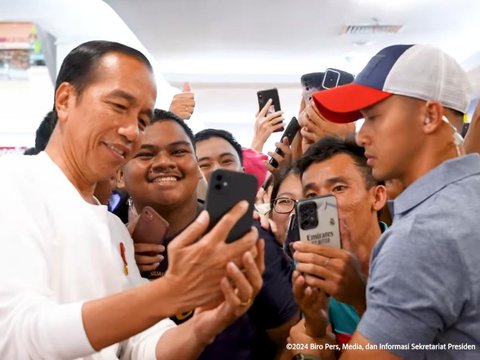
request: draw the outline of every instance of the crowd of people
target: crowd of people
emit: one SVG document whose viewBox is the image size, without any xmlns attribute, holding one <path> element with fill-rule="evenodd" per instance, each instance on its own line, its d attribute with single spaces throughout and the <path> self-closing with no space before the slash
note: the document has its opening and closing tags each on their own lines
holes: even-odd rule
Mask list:
<svg viewBox="0 0 480 360">
<path fill-rule="evenodd" d="M 476 218 L 480 203 L 476 200 L 480 187 L 480 108 L 474 114 L 464 142 L 462 129 L 471 98 L 468 76 L 450 55 L 428 45 L 394 45 L 381 50 L 349 84 L 315 92 L 311 99 L 299 99 L 299 130 L 291 143 L 285 137 L 275 144 L 280 151 L 263 151 L 266 140 L 285 123 L 282 112 L 270 112 L 270 100 L 256 115 L 254 134 L 250 147 L 242 147 L 231 133 L 222 129 L 206 129 L 194 134 L 188 124 L 195 111 L 195 96 L 188 84 L 175 96 L 168 111 L 155 108 L 156 90 L 152 68 L 143 54 L 127 46 L 109 41 L 91 41 L 74 48 L 65 58 L 56 81 L 53 109 L 39 126 L 34 147 L 24 156 L 5 156 L 0 159 L 0 190 L 4 203 L 0 210 L 0 331 L 0 357 L 7 359 L 198 359 L 477 359 L 480 355 L 480 227 Z M 239 202 L 210 229 L 204 202 L 212 172 L 219 168 L 253 174 L 259 183 L 252 229 L 234 242 L 226 242 L 229 231 L 248 209 L 246 201 Z M 291 232 L 298 201 L 333 194 L 337 203 L 341 248 L 298 240 L 298 233 Z M 141 212 L 151 206 L 169 225 L 159 243 L 134 242 L 131 237 Z M 363 124 L 356 133 L 354 121 L 364 118 Z M 276 159 L 277 167 L 267 160 Z"/>
</svg>

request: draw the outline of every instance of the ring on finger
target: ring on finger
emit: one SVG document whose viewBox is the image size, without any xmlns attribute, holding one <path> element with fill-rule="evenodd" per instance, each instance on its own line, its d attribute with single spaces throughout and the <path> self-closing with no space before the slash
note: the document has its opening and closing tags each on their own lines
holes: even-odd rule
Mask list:
<svg viewBox="0 0 480 360">
<path fill-rule="evenodd" d="M 240 302 L 240 306 L 245 307 L 249 306 L 252 302 L 252 298 L 251 298 L 247 299 L 247 300 L 243 302 L 243 301 Z"/>
<path fill-rule="evenodd" d="M 327 258 L 324 263 L 323 266 L 323 267 L 327 267 L 331 259 L 332 258 Z"/>
</svg>

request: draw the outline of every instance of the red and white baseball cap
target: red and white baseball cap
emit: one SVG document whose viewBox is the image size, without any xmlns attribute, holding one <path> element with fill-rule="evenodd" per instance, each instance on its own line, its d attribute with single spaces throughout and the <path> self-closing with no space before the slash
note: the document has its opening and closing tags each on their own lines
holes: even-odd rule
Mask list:
<svg viewBox="0 0 480 360">
<path fill-rule="evenodd" d="M 466 73 L 453 57 L 434 47 L 426 45 L 395 45 L 384 48 L 372 58 L 366 66 L 356 77 L 353 83 L 322 91 L 313 94 L 314 102 L 319 111 L 327 120 L 338 123 L 346 123 L 355 121 L 363 117 L 360 111 L 385 99 L 393 94 L 407 96 L 427 101 L 432 100 L 439 101 L 444 107 L 456 110 L 462 113 L 466 113 L 471 99 L 471 87 Z"/>
</svg>

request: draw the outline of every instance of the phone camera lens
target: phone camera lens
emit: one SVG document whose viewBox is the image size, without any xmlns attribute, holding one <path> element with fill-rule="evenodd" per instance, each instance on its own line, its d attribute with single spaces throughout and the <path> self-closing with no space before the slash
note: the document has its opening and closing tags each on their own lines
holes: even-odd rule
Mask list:
<svg viewBox="0 0 480 360">
<path fill-rule="evenodd" d="M 216 176 L 216 178 L 218 181 L 222 181 L 222 177 L 223 179 L 222 174 L 221 176 L 220 174 Z"/>
<path fill-rule="evenodd" d="M 222 186 L 221 184 L 216 184 L 215 187 L 216 190 L 221 190 Z"/>
</svg>

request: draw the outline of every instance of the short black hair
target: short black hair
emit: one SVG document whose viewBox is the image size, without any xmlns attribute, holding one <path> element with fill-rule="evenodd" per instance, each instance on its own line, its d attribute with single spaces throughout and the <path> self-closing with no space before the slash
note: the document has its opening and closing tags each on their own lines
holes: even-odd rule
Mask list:
<svg viewBox="0 0 480 360">
<path fill-rule="evenodd" d="M 56 125 L 57 121 L 57 117 L 55 111 L 49 111 L 46 115 L 40 124 L 36 131 L 35 144 L 35 149 L 37 153 L 44 151 L 46 147 Z"/>
<path fill-rule="evenodd" d="M 210 129 L 205 129 L 195 134 L 194 139 L 194 145 L 201 141 L 207 140 L 213 137 L 221 138 L 230 143 L 237 153 L 239 157 L 241 165 L 243 166 L 243 156 L 242 147 L 229 131 L 225 131 L 227 130 L 208 128 Z"/>
<path fill-rule="evenodd" d="M 83 43 L 72 50 L 65 58 L 60 69 L 56 80 L 55 93 L 58 88 L 63 82 L 67 82 L 73 85 L 79 97 L 86 87 L 94 81 L 96 76 L 96 70 L 103 56 L 111 52 L 121 53 L 135 58 L 146 65 L 149 70 L 153 72 L 152 66 L 147 58 L 138 50 L 117 42 L 96 40 Z"/>
<path fill-rule="evenodd" d="M 351 157 L 363 176 L 368 190 L 369 189 L 381 183 L 377 181 L 373 177 L 371 167 L 368 166 L 364 148 L 359 146 L 351 139 L 343 139 L 338 137 L 326 136 L 311 146 L 299 160 L 297 160 L 296 165 L 298 168 L 301 176 L 312 164 L 318 163 L 329 159 L 336 155 L 345 154 Z"/>
<path fill-rule="evenodd" d="M 192 144 L 193 148 L 194 146 L 194 135 L 192 131 L 189 126 L 185 123 L 185 121 L 175 114 L 173 112 L 160 109 L 155 109 L 153 115 L 153 117 L 149 125 L 151 125 L 157 122 L 169 121 L 173 121 L 180 125 L 183 129 L 190 140 Z"/>
<path fill-rule="evenodd" d="M 279 190 L 280 187 L 283 182 L 288 176 L 293 174 L 300 175 L 300 171 L 296 164 L 294 162 L 294 164 L 287 167 L 282 168 L 280 171 L 272 175 L 271 178 L 273 178 L 272 189 L 271 195 L 270 198 L 270 204 L 272 210 L 274 208 L 273 203 L 278 194 Z"/>
</svg>

